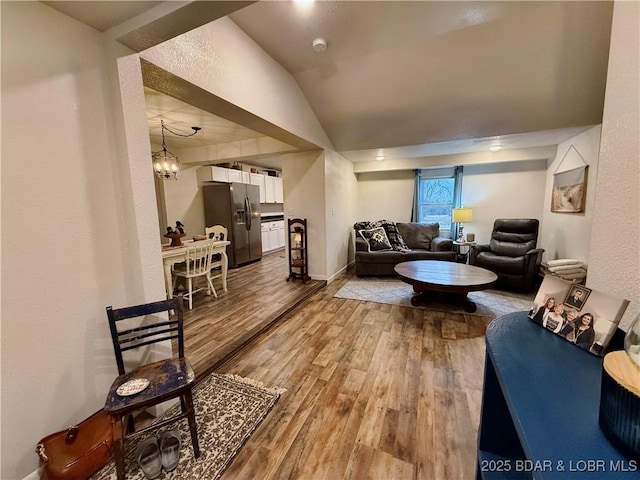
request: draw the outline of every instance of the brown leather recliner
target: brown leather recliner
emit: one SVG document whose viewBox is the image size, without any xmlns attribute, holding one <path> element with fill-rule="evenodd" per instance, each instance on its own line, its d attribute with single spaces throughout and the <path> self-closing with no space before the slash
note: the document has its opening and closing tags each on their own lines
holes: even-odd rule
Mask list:
<svg viewBox="0 0 640 480">
<path fill-rule="evenodd" d="M 492 271 L 498 275 L 498 286 L 510 290 L 530 292 L 537 286 L 539 267 L 544 249 L 536 248 L 539 226 L 539 221 L 535 219 L 495 219 L 490 245 L 471 245 L 469 255 L 469 263 Z"/>
</svg>

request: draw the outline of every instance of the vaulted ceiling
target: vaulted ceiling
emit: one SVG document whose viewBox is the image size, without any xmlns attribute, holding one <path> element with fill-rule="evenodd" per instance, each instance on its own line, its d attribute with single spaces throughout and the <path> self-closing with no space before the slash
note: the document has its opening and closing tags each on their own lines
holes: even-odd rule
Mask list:
<svg viewBox="0 0 640 480">
<path fill-rule="evenodd" d="M 294 77 L 335 148 L 354 161 L 370 160 L 378 152 L 403 151 L 406 156 L 427 152 L 487 148 L 490 143 L 526 142 L 557 143 L 569 135 L 602 121 L 613 2 L 576 1 L 546 2 L 317 1 L 313 2 L 259 1 L 231 13 L 230 18 Z M 73 2 L 45 2 L 101 30 L 111 27 L 107 12 L 113 12 L 113 23 L 122 22 L 122 8 L 146 10 L 167 2 Z M 92 20 L 86 11 L 80 17 L 81 6 L 100 4 L 100 14 Z M 315 52 L 311 42 L 320 36 L 326 40 L 326 51 Z"/>
<path fill-rule="evenodd" d="M 342 151 L 409 145 L 529 132 L 601 123 L 613 4 L 593 2 L 317 2 L 302 5 L 271 1 L 255 3 L 230 15 L 235 22 L 294 76 L 336 149 Z M 313 52 L 312 40 L 317 37 L 326 38 L 328 48 L 322 53 Z"/>
</svg>

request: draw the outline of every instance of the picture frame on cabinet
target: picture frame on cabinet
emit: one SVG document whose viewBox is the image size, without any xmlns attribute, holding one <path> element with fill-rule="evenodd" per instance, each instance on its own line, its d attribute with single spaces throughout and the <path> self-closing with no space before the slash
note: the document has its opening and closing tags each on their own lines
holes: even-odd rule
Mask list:
<svg viewBox="0 0 640 480">
<path fill-rule="evenodd" d="M 563 338 L 569 342 L 597 356 L 602 356 L 607 352 L 607 348 L 629 303 L 627 299 L 621 299 L 603 292 L 585 287 L 551 275 L 546 275 L 537 293 L 528 315 L 530 319 L 543 328 Z"/>
</svg>

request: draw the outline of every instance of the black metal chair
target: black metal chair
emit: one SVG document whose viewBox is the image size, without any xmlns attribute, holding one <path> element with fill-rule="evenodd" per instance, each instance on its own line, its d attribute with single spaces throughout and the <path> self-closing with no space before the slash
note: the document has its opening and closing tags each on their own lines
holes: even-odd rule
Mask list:
<svg viewBox="0 0 640 480">
<path fill-rule="evenodd" d="M 112 384 L 105 403 L 105 409 L 111 416 L 114 445 L 114 456 L 116 463 L 117 479 L 125 479 L 124 440 L 157 429 L 187 417 L 193 446 L 194 455 L 197 459 L 200 454 L 192 395 L 192 387 L 195 382 L 195 376 L 189 361 L 184 357 L 183 314 L 182 304 L 179 298 L 117 309 L 106 307 L 119 375 Z M 143 365 L 126 372 L 123 357 L 123 352 L 160 342 L 177 340 L 178 356 Z M 136 430 L 132 427 L 132 413 L 180 397 L 181 408 L 179 414 Z M 123 321 L 140 317 L 140 321 L 133 320 Z M 137 379 L 137 384 L 127 383 Z"/>
<path fill-rule="evenodd" d="M 544 249 L 536 248 L 539 226 L 539 221 L 535 219 L 496 219 L 494 224 L 489 245 L 471 245 L 469 253 L 469 264 L 474 265 L 490 270 L 498 275 L 498 286 L 506 289 L 529 292 L 536 286 L 539 274 L 539 269 Z"/>
</svg>

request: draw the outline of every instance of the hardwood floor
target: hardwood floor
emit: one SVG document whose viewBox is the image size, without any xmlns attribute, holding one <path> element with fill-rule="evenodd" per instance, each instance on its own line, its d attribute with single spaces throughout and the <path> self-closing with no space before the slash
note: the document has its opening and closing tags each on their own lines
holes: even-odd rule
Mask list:
<svg viewBox="0 0 640 480">
<path fill-rule="evenodd" d="M 474 479 L 475 473 L 477 428 L 479 419 L 484 357 L 484 332 L 489 319 L 478 316 L 439 312 L 332 297 L 350 276 L 344 275 L 310 297 L 306 303 L 287 314 L 265 334 L 257 337 L 234 356 L 215 370 L 221 373 L 233 373 L 287 389 L 274 408 L 238 454 L 223 476 L 223 480 L 242 478 L 278 479 L 285 478 L 312 479 Z M 284 301 L 298 294 L 277 291 L 286 274 L 274 273 L 279 268 L 264 261 L 254 273 L 237 275 L 242 288 L 230 281 L 229 299 L 219 298 L 236 310 L 228 316 L 219 308 L 221 316 L 209 316 L 199 304 L 188 316 L 189 339 L 197 330 L 199 339 L 188 347 L 188 355 L 196 354 L 200 365 L 213 364 L 206 357 L 219 355 L 210 352 L 221 347 L 226 334 L 235 339 L 235 332 L 228 332 L 235 318 L 239 318 L 238 329 L 245 329 L 244 317 L 257 318 L 286 307 Z M 270 305 L 270 296 L 276 296 L 277 305 Z M 246 288 L 249 299 L 239 293 Z"/>
<path fill-rule="evenodd" d="M 218 366 L 237 352 L 250 340 L 260 334 L 315 292 L 324 287 L 325 281 L 309 281 L 303 284 L 300 280 L 287 282 L 288 269 L 285 251 L 281 250 L 264 256 L 261 261 L 235 269 L 229 269 L 227 278 L 228 292 L 223 292 L 220 279 L 214 280 L 214 284 L 218 297 L 207 296 L 205 291 L 194 294 L 192 311 L 185 308 L 184 320 L 185 354 L 192 364 L 197 380 L 215 370 Z"/>
</svg>

